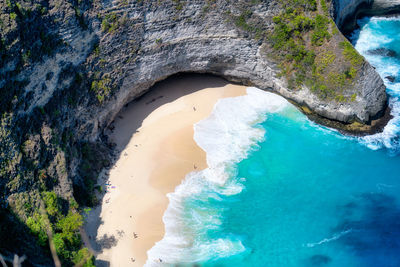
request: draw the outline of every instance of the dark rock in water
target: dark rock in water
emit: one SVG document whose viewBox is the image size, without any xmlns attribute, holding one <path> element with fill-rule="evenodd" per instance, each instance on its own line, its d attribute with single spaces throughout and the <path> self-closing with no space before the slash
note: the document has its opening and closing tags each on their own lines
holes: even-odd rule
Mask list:
<svg viewBox="0 0 400 267">
<path fill-rule="evenodd" d="M 329 256 L 317 254 L 310 257 L 310 262 L 312 266 L 320 266 L 330 263 L 332 259 Z"/>
<path fill-rule="evenodd" d="M 378 193 L 365 193 L 358 196 L 351 202 L 350 206 L 354 207 L 354 212 L 350 213 L 341 211 L 340 222 L 334 231 L 342 231 L 347 229 L 351 229 L 347 234 L 342 236 L 337 240 L 337 244 L 341 245 L 345 249 L 358 256 L 361 262 L 360 266 L 399 266 L 400 258 L 400 224 L 400 208 L 397 203 L 396 198 L 388 194 Z M 348 204 L 342 207 L 347 209 Z M 352 204 L 356 201 L 356 205 Z"/>
<path fill-rule="evenodd" d="M 393 82 L 395 81 L 395 77 L 393 76 L 387 76 L 385 77 L 388 81 Z"/>
<path fill-rule="evenodd" d="M 370 55 L 376 55 L 390 57 L 396 57 L 397 55 L 396 51 L 392 50 L 393 49 L 383 48 L 379 48 L 375 49 L 369 50 L 366 52 Z"/>
</svg>

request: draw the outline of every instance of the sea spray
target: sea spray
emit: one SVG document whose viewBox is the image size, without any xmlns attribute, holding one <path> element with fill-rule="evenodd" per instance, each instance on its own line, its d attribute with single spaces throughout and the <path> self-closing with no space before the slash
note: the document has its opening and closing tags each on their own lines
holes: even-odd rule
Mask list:
<svg viewBox="0 0 400 267">
<path fill-rule="evenodd" d="M 392 17 L 368 17 L 358 20 L 359 29 L 352 34 L 351 39 L 359 53 L 363 55 L 376 69 L 384 81 L 389 95 L 389 105 L 391 109 L 391 114 L 393 117 L 385 127 L 383 132 L 361 138 L 360 141 L 372 149 L 387 148 L 394 155 L 400 152 L 400 147 L 399 137 L 400 133 L 400 30 L 400 16 Z M 392 56 L 369 52 L 381 48 L 391 51 Z M 395 79 L 388 79 L 385 77 L 391 77 Z"/>
<path fill-rule="evenodd" d="M 189 263 L 205 261 L 212 258 L 222 258 L 246 251 L 239 237 L 233 235 L 228 238 L 208 239 L 203 236 L 208 229 L 217 228 L 222 224 L 219 218 L 220 210 L 209 210 L 204 211 L 200 208 L 187 208 L 189 197 L 195 201 L 208 200 L 213 198 L 218 201 L 218 195 L 229 195 L 241 193 L 243 185 L 232 179 L 236 174 L 234 165 L 245 158 L 250 150 L 263 140 L 265 132 L 262 127 L 256 126 L 267 118 L 265 114 L 279 112 L 288 106 L 288 102 L 282 97 L 250 86 L 247 90 L 247 95 L 219 100 L 216 104 L 211 115 L 194 126 L 195 131 L 194 138 L 198 145 L 206 152 L 208 168 L 201 171 L 189 173 L 173 193 L 168 194 L 169 204 L 163 218 L 165 226 L 165 234 L 162 240 L 156 243 L 154 247 L 148 251 L 148 260 L 145 266 L 156 266 L 180 263 Z M 204 234 L 199 234 L 200 230 Z"/>
</svg>

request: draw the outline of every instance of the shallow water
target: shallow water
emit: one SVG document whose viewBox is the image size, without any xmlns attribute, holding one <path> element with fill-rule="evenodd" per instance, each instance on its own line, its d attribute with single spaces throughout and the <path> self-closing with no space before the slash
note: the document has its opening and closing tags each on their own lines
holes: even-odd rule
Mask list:
<svg viewBox="0 0 400 267">
<path fill-rule="evenodd" d="M 398 140 L 400 125 L 398 110 L 400 92 L 399 79 L 394 82 L 385 81 L 387 85 L 394 118 L 382 133 L 364 138 L 350 138 L 310 122 L 304 115 L 282 98 L 253 88 L 248 89 L 249 96 L 220 100 L 211 117 L 196 125 L 195 141 L 206 151 L 209 169 L 188 175 L 183 183 L 169 197 L 171 203 L 164 217 L 166 232 L 165 238 L 149 251 L 149 265 L 157 265 L 154 259 L 162 259 L 164 264 L 182 263 L 190 266 L 194 263 L 204 266 L 400 266 L 400 157 L 398 153 Z M 368 50 L 383 47 L 394 49 L 400 56 L 400 18 L 385 19 L 373 18 L 360 20 L 361 30 L 353 35 L 354 46 L 374 65 L 383 77 L 390 75 L 396 76 L 400 75 L 400 59 L 391 58 L 368 54 Z"/>
</svg>

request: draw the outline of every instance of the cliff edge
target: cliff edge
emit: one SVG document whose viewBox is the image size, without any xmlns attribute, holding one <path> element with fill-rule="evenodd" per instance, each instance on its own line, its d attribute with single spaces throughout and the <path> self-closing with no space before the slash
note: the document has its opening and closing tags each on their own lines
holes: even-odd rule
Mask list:
<svg viewBox="0 0 400 267">
<path fill-rule="evenodd" d="M 373 67 L 358 54 L 338 29 L 345 29 L 348 22 L 357 17 L 361 8 L 365 13 L 373 7 L 380 12 L 395 11 L 396 1 L 389 5 L 367 0 L 288 0 L 245 1 L 193 0 L 142 1 L 120 0 L 0 0 L 0 111 L 1 115 L 0 138 L 0 215 L 2 223 L 0 227 L 0 253 L 11 259 L 13 253 L 27 254 L 29 262 L 44 265 L 51 265 L 48 238 L 53 239 L 62 263 L 66 265 L 77 264 L 90 259 L 88 250 L 82 247 L 78 230 L 82 224 L 81 207 L 96 205 L 96 178 L 100 169 L 110 165 L 108 155 L 113 148 L 98 141 L 105 138 L 102 134 L 125 104 L 145 93 L 153 84 L 172 75 L 183 72 L 212 73 L 233 81 L 275 92 L 293 101 L 307 114 L 320 122 L 355 133 L 372 132 L 387 108 L 385 86 Z M 74 227 L 66 228 L 61 222 L 70 223 Z M 11 234 L 15 239 L 7 238 Z"/>
</svg>

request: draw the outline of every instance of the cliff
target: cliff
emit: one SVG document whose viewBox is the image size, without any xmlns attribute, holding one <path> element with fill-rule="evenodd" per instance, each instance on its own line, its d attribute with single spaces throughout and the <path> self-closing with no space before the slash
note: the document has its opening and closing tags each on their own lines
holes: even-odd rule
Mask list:
<svg viewBox="0 0 400 267">
<path fill-rule="evenodd" d="M 94 187 L 98 170 L 109 165 L 108 155 L 111 148 L 101 144 L 102 132 L 111 122 L 124 105 L 143 94 L 156 82 L 180 72 L 214 73 L 230 80 L 272 91 L 292 100 L 310 115 L 329 125 L 356 132 L 371 131 L 371 121 L 382 117 L 386 107 L 386 92 L 382 81 L 374 70 L 351 46 L 337 28 L 332 19 L 341 27 L 355 15 L 359 6 L 371 7 L 370 0 L 340 1 L 329 2 L 309 0 L 284 2 L 276 0 L 260 1 L 189 1 L 67 0 L 1 1 L 0 25 L 1 31 L 0 54 L 0 111 L 2 115 L 0 133 L 0 197 L 2 225 L 0 229 L 0 252 L 9 256 L 15 253 L 28 255 L 32 263 L 49 264 L 46 232 L 52 232 L 58 244 L 56 248 L 66 265 L 78 262 L 87 251 L 81 248 L 78 231 L 82 218 L 76 217 L 80 210 L 75 200 L 82 206 L 95 205 Z M 73 219 L 76 227 L 66 230 L 57 221 Z M 11 232 L 20 237 L 11 242 L 5 237 Z M 13 225 L 19 222 L 18 234 Z"/>
<path fill-rule="evenodd" d="M 346 32 L 350 31 L 355 28 L 356 24 L 356 19 L 366 15 L 381 15 L 385 14 L 398 13 L 400 10 L 400 1 L 396 0 L 341 0 L 333 2 L 333 10 L 332 14 L 334 18 L 335 22 L 342 30 Z"/>
</svg>

